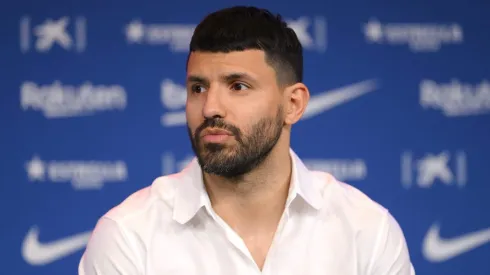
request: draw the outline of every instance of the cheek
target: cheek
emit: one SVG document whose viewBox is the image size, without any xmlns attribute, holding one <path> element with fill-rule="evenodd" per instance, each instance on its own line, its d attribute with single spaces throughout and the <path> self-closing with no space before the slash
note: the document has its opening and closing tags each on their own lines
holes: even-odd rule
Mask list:
<svg viewBox="0 0 490 275">
<path fill-rule="evenodd" d="M 234 125 L 239 128 L 244 136 L 250 136 L 256 134 L 255 131 L 258 131 L 257 127 L 261 122 L 264 118 L 269 117 L 268 114 L 263 112 L 264 111 L 259 112 L 257 109 L 255 112 L 251 112 L 246 114 L 243 114 L 243 119 L 237 120 L 237 121 Z"/>
<path fill-rule="evenodd" d="M 244 108 L 241 112 L 243 118 L 247 123 L 248 125 L 252 125 L 262 119 L 274 118 L 277 114 L 278 104 L 275 102 L 268 102 L 264 100 L 258 100 L 258 102 L 254 103 L 253 106 L 248 106 Z"/>
<path fill-rule="evenodd" d="M 194 131 L 202 122 L 202 117 L 200 109 L 197 108 L 191 104 L 189 105 L 190 104 L 186 105 L 185 113 L 186 117 L 186 121 L 189 127 Z"/>
</svg>

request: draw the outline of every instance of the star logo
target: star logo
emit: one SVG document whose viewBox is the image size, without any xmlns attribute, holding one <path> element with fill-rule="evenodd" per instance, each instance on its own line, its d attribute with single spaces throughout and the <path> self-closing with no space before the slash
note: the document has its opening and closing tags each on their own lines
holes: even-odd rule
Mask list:
<svg viewBox="0 0 490 275">
<path fill-rule="evenodd" d="M 381 24 L 378 20 L 372 19 L 368 21 L 368 23 L 364 25 L 364 32 L 367 39 L 371 42 L 376 42 L 380 43 L 383 38 L 383 28 Z"/>
<path fill-rule="evenodd" d="M 46 166 L 44 162 L 38 157 L 40 156 L 35 155 L 26 165 L 25 169 L 26 169 L 29 180 L 34 181 L 43 181 L 45 178 Z"/>
<path fill-rule="evenodd" d="M 127 25 L 125 31 L 127 40 L 131 43 L 141 43 L 143 39 L 145 32 L 144 25 L 138 20 L 133 20 L 132 22 Z"/>
</svg>

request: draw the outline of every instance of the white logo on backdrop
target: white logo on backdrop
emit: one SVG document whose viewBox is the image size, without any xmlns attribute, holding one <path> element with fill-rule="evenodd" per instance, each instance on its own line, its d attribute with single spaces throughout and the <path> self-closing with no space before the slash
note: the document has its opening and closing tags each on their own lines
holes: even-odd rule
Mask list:
<svg viewBox="0 0 490 275">
<path fill-rule="evenodd" d="M 71 183 L 72 187 L 77 190 L 98 190 L 103 188 L 104 184 L 110 182 L 122 182 L 127 180 L 128 176 L 128 171 L 126 163 L 120 160 L 114 161 L 80 161 L 76 160 L 62 161 L 43 161 L 38 155 L 34 155 L 31 160 L 26 163 L 25 167 L 27 174 L 28 180 L 32 182 L 44 182 L 49 181 L 55 183 Z"/>
<path fill-rule="evenodd" d="M 79 86 L 63 84 L 57 80 L 51 84 L 41 85 L 28 81 L 21 84 L 20 91 L 20 100 L 21 108 L 25 111 L 29 110 L 40 111 L 48 119 L 76 117 L 93 115 L 98 112 L 117 110 L 125 110 L 127 103 L 127 95 L 125 89 L 119 85 L 95 85 L 89 82 L 85 82 Z"/>
<path fill-rule="evenodd" d="M 419 158 L 414 158 L 412 152 L 408 151 L 402 154 L 401 159 L 401 181 L 406 188 L 410 188 L 414 183 L 421 188 L 429 188 L 438 182 L 449 187 L 455 185 L 459 187 L 465 186 L 467 182 L 467 172 L 466 155 L 464 151 L 459 151 L 452 154 L 448 151 L 444 151 L 437 154 L 429 153 Z"/>
<path fill-rule="evenodd" d="M 482 115 L 490 113 L 490 83 L 487 79 L 483 80 L 479 83 L 474 84 L 464 83 L 456 79 L 453 79 L 449 82 L 445 83 L 438 83 L 432 80 L 423 80 L 420 84 L 420 105 L 425 109 L 432 109 L 441 111 L 446 117 L 456 117 Z"/>
<path fill-rule="evenodd" d="M 463 28 L 458 23 L 446 24 L 435 24 L 413 23 L 382 23 L 377 19 L 373 18 L 361 27 L 368 43 L 377 44 L 400 45 L 407 45 L 412 52 L 436 52 L 440 50 L 443 44 L 459 44 L 463 43 Z"/>
<path fill-rule="evenodd" d="M 65 16 L 58 19 L 49 18 L 39 25 L 32 26 L 31 18 L 27 16 L 21 18 L 20 23 L 20 48 L 23 53 L 30 51 L 32 46 L 34 45 L 34 50 L 41 53 L 49 52 L 56 45 L 67 51 L 72 50 L 79 52 L 83 52 L 86 48 L 87 41 L 86 40 L 87 35 L 86 26 L 86 19 L 83 17 L 78 17 L 72 18 Z M 70 24 L 73 24 L 73 28 L 69 28 Z"/>
</svg>

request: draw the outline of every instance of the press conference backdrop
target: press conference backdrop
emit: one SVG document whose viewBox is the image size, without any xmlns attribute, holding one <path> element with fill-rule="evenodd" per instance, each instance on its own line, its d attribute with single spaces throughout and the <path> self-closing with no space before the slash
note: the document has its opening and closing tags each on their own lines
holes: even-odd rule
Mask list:
<svg viewBox="0 0 490 275">
<path fill-rule="evenodd" d="M 192 1 L 37 1 L 18 0 L 1 8 L 1 140 L 0 207 L 2 213 L 0 233 L 0 273 L 21 275 L 76 274 L 78 263 L 90 234 L 98 218 L 133 192 L 150 184 L 158 176 L 179 171 L 193 156 L 185 127 L 185 65 L 188 45 L 195 26 L 207 13 L 229 5 L 226 0 Z M 292 147 L 310 168 L 331 172 L 339 179 L 355 186 L 389 209 L 403 228 L 417 274 L 472 275 L 490 274 L 490 39 L 489 1 L 415 1 L 386 4 L 379 1 L 264 1 L 241 2 L 269 8 L 284 15 L 304 45 L 305 81 L 311 91 L 311 99 L 304 117 L 292 130 Z"/>
</svg>

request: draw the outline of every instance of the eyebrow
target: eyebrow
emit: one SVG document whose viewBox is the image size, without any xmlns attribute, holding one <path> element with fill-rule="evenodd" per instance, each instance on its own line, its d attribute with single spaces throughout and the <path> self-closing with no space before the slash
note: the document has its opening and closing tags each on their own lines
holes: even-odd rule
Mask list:
<svg viewBox="0 0 490 275">
<path fill-rule="evenodd" d="M 241 79 L 250 81 L 255 82 L 255 80 L 253 77 L 246 73 L 229 73 L 231 74 L 224 75 L 220 77 L 221 80 L 225 82 L 230 82 Z M 209 80 L 204 77 L 196 75 L 191 75 L 187 77 L 187 82 L 195 82 L 202 83 L 206 85 L 209 85 Z"/>
</svg>

